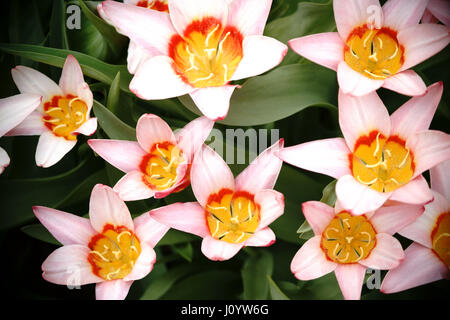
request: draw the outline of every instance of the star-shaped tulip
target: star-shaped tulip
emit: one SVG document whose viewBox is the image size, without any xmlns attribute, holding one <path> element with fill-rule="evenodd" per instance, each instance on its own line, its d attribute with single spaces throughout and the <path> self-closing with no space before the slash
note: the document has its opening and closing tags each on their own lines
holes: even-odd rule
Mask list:
<svg viewBox="0 0 450 320">
<path fill-rule="evenodd" d="M 284 141 L 280 140 L 254 160 L 245 170 L 234 179 L 232 172 L 222 158 L 205 144 L 194 159 L 191 174 L 191 184 L 197 202 L 181 203 L 176 203 L 150 211 L 150 216 L 159 222 L 172 228 L 197 235 L 203 238 L 201 249 L 204 255 L 212 260 L 221 261 L 230 259 L 245 246 L 269 246 L 275 242 L 275 233 L 267 226 L 282 215 L 284 210 L 284 196 L 273 189 L 279 173 L 282 163 L 273 153 L 283 145 Z"/>
<path fill-rule="evenodd" d="M 97 129 L 97 118 L 90 118 L 90 112 L 93 102 L 93 97 L 88 85 L 84 80 L 82 71 L 78 62 L 73 56 L 69 55 L 65 62 L 60 80 L 58 85 L 45 75 L 33 69 L 23 66 L 18 66 L 12 69 L 12 76 L 15 83 L 21 93 L 36 94 L 43 97 L 41 105 L 16 127 L 7 134 L 11 136 L 28 135 L 40 135 L 35 157 L 37 165 L 46 168 L 55 164 L 77 144 L 77 134 L 92 135 Z"/>
<path fill-rule="evenodd" d="M 315 34 L 291 40 L 289 44 L 294 51 L 314 62 L 336 71 L 340 88 L 345 93 L 360 96 L 370 93 L 382 87 L 410 96 L 421 95 L 426 91 L 426 86 L 422 79 L 411 68 L 432 56 L 447 46 L 450 40 L 449 30 L 444 25 L 430 24 L 419 24 L 428 1 L 418 0 L 388 0 L 381 9 L 379 0 L 333 0 L 334 12 L 338 32 Z"/>
<path fill-rule="evenodd" d="M 109 140 L 102 140 L 94 139 L 88 140 L 88 144 L 94 151 L 111 164 L 127 174 L 114 185 L 114 189 L 124 201 L 129 201 L 145 199 L 153 197 L 162 198 L 174 192 L 180 191 L 189 185 L 189 172 L 194 154 L 202 145 L 207 138 L 215 122 L 205 117 L 200 117 L 188 123 L 185 127 L 175 134 L 167 123 L 158 116 L 151 114 L 144 114 L 138 121 L 136 129 L 137 141 Z"/>
<path fill-rule="evenodd" d="M 430 0 L 427 6 L 421 21 L 423 23 L 436 23 L 439 21 L 448 27 L 450 27 L 450 2 L 447 0 Z"/>
<path fill-rule="evenodd" d="M 341 203 L 355 214 L 360 214 L 380 208 L 388 199 L 405 203 L 424 204 L 433 200 L 433 196 L 426 181 L 422 175 L 423 172 L 450 158 L 450 135 L 440 131 L 428 130 L 430 124 L 443 92 L 442 82 L 430 86 L 425 95 L 412 98 L 390 116 L 382 101 L 375 92 L 362 97 L 356 97 L 339 92 L 339 122 L 344 138 L 334 138 L 310 142 L 287 148 L 279 152 L 281 159 L 298 167 L 328 175 L 337 179 L 336 194 Z"/>
<path fill-rule="evenodd" d="M 42 103 L 42 96 L 34 94 L 20 94 L 9 97 L 0 99 L 0 137 L 2 137 L 15 127 L 19 125 L 28 116 Z M 10 163 L 10 159 L 6 151 L 0 147 L 0 175 Z"/>
<path fill-rule="evenodd" d="M 33 211 L 38 219 L 63 246 L 55 250 L 42 264 L 43 278 L 51 283 L 70 286 L 79 286 L 96 282 L 96 298 L 100 300 L 118 300 L 125 299 L 133 282 L 146 276 L 152 269 L 156 259 L 156 255 L 153 248 L 169 229 L 154 220 L 146 213 L 133 220 L 126 205 L 110 187 L 98 184 L 92 190 L 89 207 L 89 219 L 54 209 L 43 207 L 33 207 Z"/>
<path fill-rule="evenodd" d="M 272 0 L 235 0 L 230 2 L 222 0 L 168 0 L 169 14 L 112 1 L 103 1 L 101 9 L 119 31 L 127 36 L 135 43 L 146 50 L 152 57 L 139 66 L 130 84 L 130 90 L 140 98 L 147 100 L 170 98 L 189 94 L 202 113 L 212 120 L 224 119 L 228 112 L 231 96 L 237 85 L 231 85 L 230 81 L 251 77 L 263 73 L 279 64 L 287 53 L 287 47 L 282 43 L 272 38 L 263 36 L 263 31 L 271 6 Z"/>
<path fill-rule="evenodd" d="M 396 232 L 413 221 L 424 212 L 424 207 L 415 205 L 399 205 L 383 207 L 374 212 L 369 212 L 363 215 L 354 215 L 351 211 L 344 209 L 337 201 L 335 209 L 319 201 L 304 202 L 302 208 L 305 217 L 314 232 L 314 236 L 305 243 L 296 254 L 291 263 L 291 270 L 295 277 L 301 280 L 311 280 L 322 276 L 334 271 L 343 295 L 345 299 L 354 300 L 360 299 L 361 291 L 367 268 L 386 270 L 397 267 L 404 258 L 404 253 L 400 242 L 392 236 Z"/>
<path fill-rule="evenodd" d="M 393 293 L 405 290 L 442 279 L 450 278 L 450 161 L 446 161 L 433 168 L 430 170 L 431 184 L 434 196 L 434 201 L 426 205 L 424 214 L 411 224 L 399 231 L 399 234 L 414 241 L 405 251 L 406 257 L 400 266 L 388 272 L 382 283 L 380 290 L 385 293 Z"/>
</svg>

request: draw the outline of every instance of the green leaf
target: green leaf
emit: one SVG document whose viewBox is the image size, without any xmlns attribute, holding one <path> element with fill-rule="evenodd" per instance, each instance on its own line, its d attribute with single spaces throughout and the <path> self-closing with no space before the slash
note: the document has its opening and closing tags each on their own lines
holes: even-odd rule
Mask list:
<svg viewBox="0 0 450 320">
<path fill-rule="evenodd" d="M 286 296 L 273 280 L 270 276 L 270 275 L 265 276 L 267 277 L 269 283 L 270 295 L 272 300 L 290 300 L 289 297 Z"/>
<path fill-rule="evenodd" d="M 53 3 L 52 13 L 50 21 L 50 25 L 49 42 L 50 46 L 56 48 L 69 49 L 69 46 L 66 29 L 66 8 L 64 0 L 54 0 Z"/>
<path fill-rule="evenodd" d="M 267 277 L 272 275 L 273 267 L 273 258 L 269 251 L 263 250 L 259 250 L 258 255 L 252 255 L 247 258 L 244 264 L 244 266 L 241 272 L 243 283 L 243 298 L 246 300 L 262 300 L 267 299 L 269 291 L 269 282 Z"/>
<path fill-rule="evenodd" d="M 337 180 L 334 180 L 328 184 L 323 190 L 322 193 L 322 198 L 319 200 L 322 202 L 332 207 L 334 207 L 337 199 L 335 191 Z"/>
<path fill-rule="evenodd" d="M 302 239 L 307 240 L 313 237 L 314 235 L 314 233 L 311 227 L 306 219 L 304 221 L 297 231 L 298 235 L 299 233 L 299 238 Z"/>
<path fill-rule="evenodd" d="M 125 140 L 134 141 L 136 140 L 136 130 L 123 122 L 113 114 L 113 113 L 100 103 L 94 99 L 93 109 L 96 117 L 100 126 L 111 139 Z"/>
<path fill-rule="evenodd" d="M 187 243 L 175 245 L 172 245 L 171 248 L 183 258 L 187 261 L 190 262 L 192 262 L 193 253 L 193 249 L 191 244 L 192 243 L 188 242 Z"/>
<path fill-rule="evenodd" d="M 42 224 L 32 224 L 32 225 L 28 225 L 21 228 L 21 231 L 33 238 L 52 244 L 57 245 L 61 245 Z"/>
<path fill-rule="evenodd" d="M 199 240 L 200 238 L 194 235 L 182 232 L 174 229 L 170 229 L 160 241 L 158 242 L 157 247 L 165 245 L 173 245 L 178 244 Z"/>
<path fill-rule="evenodd" d="M 116 114 L 119 106 L 120 90 L 120 70 L 115 77 L 111 85 L 108 95 L 106 105 L 109 110 L 113 113 Z"/>
</svg>

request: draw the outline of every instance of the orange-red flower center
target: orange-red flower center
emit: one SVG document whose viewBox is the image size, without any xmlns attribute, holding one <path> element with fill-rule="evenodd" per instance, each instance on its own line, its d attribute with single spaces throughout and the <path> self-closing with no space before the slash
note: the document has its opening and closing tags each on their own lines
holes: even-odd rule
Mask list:
<svg viewBox="0 0 450 320">
<path fill-rule="evenodd" d="M 447 212 L 440 215 L 437 220 L 434 228 L 431 234 L 432 244 L 433 250 L 442 261 L 450 268 L 450 212 Z"/>
<path fill-rule="evenodd" d="M 168 1 L 166 0 L 142 0 L 137 3 L 137 6 L 146 8 L 163 12 L 169 12 L 168 3 Z"/>
</svg>

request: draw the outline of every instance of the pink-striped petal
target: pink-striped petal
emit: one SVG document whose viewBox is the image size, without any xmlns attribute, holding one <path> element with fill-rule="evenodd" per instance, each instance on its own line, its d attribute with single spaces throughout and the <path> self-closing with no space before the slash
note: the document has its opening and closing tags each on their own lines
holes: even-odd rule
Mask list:
<svg viewBox="0 0 450 320">
<path fill-rule="evenodd" d="M 332 138 L 304 143 L 293 147 L 284 148 L 278 152 L 278 156 L 284 161 L 297 167 L 316 172 L 328 175 L 337 179 L 343 176 L 351 173 L 350 168 L 349 155 L 351 153 L 344 139 L 340 138 Z"/>
<path fill-rule="evenodd" d="M 345 300 L 359 300 L 361 296 L 362 287 L 367 268 L 359 264 L 339 264 L 335 271 L 336 278 L 340 287 L 341 291 L 343 295 Z"/>
<path fill-rule="evenodd" d="M 104 280 L 92 273 L 92 266 L 88 261 L 88 257 L 90 253 L 90 249 L 85 245 L 74 244 L 61 247 L 52 252 L 42 264 L 43 278 L 47 281 L 56 284 L 70 286 L 78 286 L 93 283 L 101 282 Z"/>
<path fill-rule="evenodd" d="M 227 85 L 219 87 L 210 87 L 198 89 L 194 91 L 190 92 L 190 96 L 203 115 L 214 121 L 222 120 L 226 118 L 229 108 L 230 104 L 230 100 L 233 93 L 237 86 L 233 85 Z"/>
<path fill-rule="evenodd" d="M 40 105 L 42 100 L 42 96 L 34 94 L 21 94 L 9 97 L 0 100 L 0 137 L 4 135 L 12 129 L 17 126 L 23 121 Z"/>
<path fill-rule="evenodd" d="M 149 274 L 153 268 L 153 266 L 156 261 L 156 253 L 150 245 L 145 242 L 141 242 L 141 252 L 133 267 L 132 271 L 122 280 L 127 281 L 131 281 L 138 280 L 143 278 Z"/>
<path fill-rule="evenodd" d="M 88 136 L 92 136 L 90 135 L 94 134 L 97 129 L 97 118 L 91 118 L 84 123 L 79 128 L 74 131 L 74 133 L 79 133 Z"/>
<path fill-rule="evenodd" d="M 260 207 L 260 220 L 257 231 L 262 229 L 269 225 L 283 214 L 285 205 L 284 200 L 284 195 L 278 191 L 272 190 L 262 190 L 255 194 L 254 200 Z"/>
<path fill-rule="evenodd" d="M 182 150 L 184 156 L 188 158 L 186 162 L 190 164 L 194 155 L 200 148 L 208 137 L 214 125 L 214 121 L 211 120 L 206 117 L 200 117 L 190 122 L 183 128 L 175 134 L 175 139 L 176 137 L 178 147 Z"/>
<path fill-rule="evenodd" d="M 295 52 L 309 60 L 333 70 L 336 71 L 340 62 L 344 60 L 344 44 L 338 32 L 330 32 L 328 33 L 323 33 L 310 35 L 290 40 L 289 45 Z"/>
<path fill-rule="evenodd" d="M 88 108 L 87 113 L 87 115 L 89 115 L 93 105 L 93 94 L 88 84 L 87 83 L 83 83 L 78 86 L 76 95 L 84 102 L 85 102 Z"/>
<path fill-rule="evenodd" d="M 399 241 L 389 234 L 381 233 L 376 234 L 376 244 L 372 251 L 366 259 L 359 261 L 361 265 L 374 269 L 381 270 L 387 270 L 392 269 L 398 266 L 405 256 L 401 245 Z"/>
<path fill-rule="evenodd" d="M 315 279 L 327 274 L 335 270 L 337 266 L 337 264 L 327 259 L 324 253 L 320 247 L 321 239 L 321 235 L 317 235 L 310 239 L 298 250 L 291 263 L 290 267 L 291 271 L 297 279 L 304 281 Z"/>
<path fill-rule="evenodd" d="M 127 228 L 132 231 L 134 231 L 134 225 L 129 210 L 125 204 L 113 190 L 113 189 L 105 185 L 97 184 L 93 189 L 91 194 L 89 206 L 89 215 L 92 226 L 97 232 L 101 233 L 106 225 L 112 225 L 116 227 L 122 226 Z"/>
<path fill-rule="evenodd" d="M 433 200 L 433 196 L 427 182 L 424 177 L 420 175 L 406 184 L 395 190 L 393 192 L 390 198 L 392 200 L 401 202 L 406 203 L 420 205 L 428 203 Z"/>
<path fill-rule="evenodd" d="M 10 159 L 7 153 L 4 149 L 0 147 L 0 175 L 10 163 Z"/>
<path fill-rule="evenodd" d="M 416 243 L 414 243 L 405 250 L 406 257 L 402 264 L 398 267 L 389 271 L 385 277 L 381 286 L 380 291 L 384 293 L 394 293 L 402 291 L 449 277 L 449 269 L 431 250 Z"/>
<path fill-rule="evenodd" d="M 145 151 L 150 152 L 153 146 L 157 143 L 170 142 L 174 144 L 176 143 L 175 135 L 168 124 L 162 119 L 158 116 L 153 114 L 143 114 L 138 121 L 137 125 L 136 130 L 137 139 L 140 145 Z"/>
<path fill-rule="evenodd" d="M 190 202 L 186 203 L 176 203 L 155 209 L 150 211 L 149 215 L 158 222 L 167 226 L 181 231 L 191 233 L 204 238 L 209 236 L 210 232 L 206 223 L 205 212 L 203 208 L 196 202 Z"/>
<path fill-rule="evenodd" d="M 78 62 L 74 56 L 70 54 L 67 57 L 65 63 L 63 67 L 61 76 L 59 81 L 59 85 L 65 95 L 71 94 L 73 95 L 77 95 L 78 87 L 85 83 L 82 71 L 80 66 Z"/>
<path fill-rule="evenodd" d="M 211 236 L 208 236 L 203 239 L 202 243 L 201 248 L 202 253 L 209 259 L 215 261 L 223 261 L 228 260 L 235 256 L 243 246 L 243 244 L 234 244 L 212 238 Z"/>
<path fill-rule="evenodd" d="M 96 139 L 90 139 L 88 142 L 89 146 L 100 156 L 115 167 L 124 172 L 136 171 L 140 171 L 140 165 L 144 157 L 147 153 L 143 150 L 137 142 L 133 141 L 114 140 L 102 139 L 104 140 Z"/>
<path fill-rule="evenodd" d="M 315 235 L 321 235 L 324 230 L 329 224 L 335 215 L 335 210 L 331 207 L 324 203 L 317 201 L 309 201 L 302 204 L 302 211 L 307 221 L 313 230 Z"/>
<path fill-rule="evenodd" d="M 413 222 L 424 213 L 424 206 L 416 205 L 412 205 L 406 204 L 404 205 L 398 205 L 384 206 L 376 211 L 374 215 L 370 218 L 370 222 L 373 226 L 377 233 L 383 233 L 392 235 L 394 234 Z"/>
<path fill-rule="evenodd" d="M 145 178 L 143 173 L 139 171 L 130 171 L 117 182 L 114 187 L 114 190 L 123 201 L 131 201 L 142 200 L 150 198 L 155 195 L 155 191 L 148 185 L 144 181 Z"/>
<path fill-rule="evenodd" d="M 125 281 L 121 279 L 116 280 L 106 281 L 96 284 L 95 295 L 96 293 L 96 300 L 124 300 L 128 294 L 130 288 L 133 282 L 134 281 Z"/>
<path fill-rule="evenodd" d="M 426 86 L 424 82 L 420 76 L 416 72 L 412 70 L 408 70 L 401 72 L 394 75 L 385 79 L 384 82 L 383 87 L 390 90 L 397 92 L 404 95 L 412 96 L 416 96 L 423 95 L 426 91 Z"/>
<path fill-rule="evenodd" d="M 252 194 L 255 194 L 260 191 L 266 189 L 273 189 L 277 180 L 282 164 L 282 160 L 275 155 L 284 145 L 284 140 L 281 139 L 265 150 L 249 164 L 249 166 L 236 177 L 236 191 L 246 191 Z"/>
<path fill-rule="evenodd" d="M 11 130 L 6 133 L 5 136 L 21 136 L 40 135 L 48 130 L 43 121 L 43 117 L 42 113 L 38 111 L 35 111 L 30 114 L 19 124 Z"/>
<path fill-rule="evenodd" d="M 362 97 L 357 97 L 345 94 L 341 91 L 339 91 L 338 101 L 339 105 L 339 124 L 345 139 L 350 150 L 353 151 L 356 143 L 360 137 L 368 135 L 373 131 L 377 131 L 386 137 L 390 137 L 391 127 L 391 123 L 388 111 L 381 100 L 378 95 L 374 92 Z"/>
<path fill-rule="evenodd" d="M 450 199 L 450 160 L 447 160 L 432 168 L 430 170 L 431 185 L 432 189 L 438 192 L 443 195 L 446 199 Z"/>
<path fill-rule="evenodd" d="M 339 62 L 337 73 L 338 82 L 341 90 L 346 94 L 351 94 L 351 95 L 360 97 L 372 93 L 378 89 L 384 84 L 384 80 L 374 80 L 367 77 L 360 73 L 355 71 L 349 67 L 345 61 Z"/>
<path fill-rule="evenodd" d="M 226 189 L 235 190 L 235 184 L 233 174 L 223 159 L 214 150 L 204 144 L 201 150 L 198 151 L 194 159 L 191 170 L 191 183 L 192 189 L 197 200 L 201 206 L 205 206 L 208 200 L 209 196 L 218 192 L 222 189 Z"/>
<path fill-rule="evenodd" d="M 37 165 L 41 167 L 46 168 L 52 166 L 58 162 L 76 145 L 77 141 L 75 140 L 67 140 L 63 137 L 56 136 L 50 131 L 45 131 L 40 137 L 38 143 L 35 156 L 35 160 Z"/>
<path fill-rule="evenodd" d="M 91 239 L 97 232 L 92 227 L 89 219 L 55 209 L 39 206 L 35 206 L 33 209 L 34 214 L 45 227 L 61 244 L 66 245 L 78 244 L 87 246 Z"/>
<path fill-rule="evenodd" d="M 436 18 L 448 27 L 450 26 L 450 2 L 447 0 L 430 0 L 428 5 L 427 8 Z"/>
<path fill-rule="evenodd" d="M 258 231 L 250 238 L 245 242 L 245 246 L 266 247 L 270 246 L 275 243 L 276 239 L 276 236 L 274 232 L 269 228 L 265 228 Z"/>
<path fill-rule="evenodd" d="M 428 1 L 418 0 L 388 0 L 383 6 L 384 22 L 384 26 L 389 27 L 394 30 L 399 31 L 406 28 L 417 25 L 422 17 L 426 7 Z"/>
<path fill-rule="evenodd" d="M 152 248 L 156 246 L 157 244 L 164 236 L 170 228 L 163 224 L 152 218 L 148 212 L 146 212 L 133 220 L 134 225 L 135 229 L 135 233 L 141 241 L 146 243 Z"/>
<path fill-rule="evenodd" d="M 255 76 L 263 73 L 271 69 L 280 64 L 288 51 L 288 47 L 281 42 L 273 38 L 260 35 L 247 35 L 243 41 L 243 57 L 232 77 L 231 80 L 237 80 Z"/>
<path fill-rule="evenodd" d="M 270 10 L 272 4 L 272 0 L 234 0 L 229 4 L 228 25 L 235 26 L 244 36 L 251 35 L 262 35 Z"/>
<path fill-rule="evenodd" d="M 153 57 L 150 53 L 149 51 L 135 43 L 135 42 L 131 40 L 128 48 L 127 63 L 127 67 L 130 74 L 135 74 L 140 65 L 145 61 L 150 58 Z"/>
</svg>

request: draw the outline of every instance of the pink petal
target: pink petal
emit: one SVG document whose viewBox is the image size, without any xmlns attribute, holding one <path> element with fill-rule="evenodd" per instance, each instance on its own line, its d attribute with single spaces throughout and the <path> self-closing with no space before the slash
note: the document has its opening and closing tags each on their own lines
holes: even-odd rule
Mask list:
<svg viewBox="0 0 450 320">
<path fill-rule="evenodd" d="M 359 264 L 339 264 L 336 269 L 335 272 L 336 277 L 342 293 L 345 300 L 358 300 L 360 299 L 362 287 L 367 268 Z"/>
<path fill-rule="evenodd" d="M 422 17 L 424 12 L 427 5 L 427 1 L 419 0 L 388 0 L 383 6 L 384 22 L 384 26 L 392 28 L 394 30 L 399 31 L 406 28 L 417 25 Z"/>
<path fill-rule="evenodd" d="M 339 124 L 347 144 L 351 151 L 353 151 L 356 143 L 360 137 L 369 135 L 372 131 L 377 131 L 386 137 L 390 137 L 391 127 L 391 123 L 388 111 L 379 97 L 375 92 L 362 97 L 356 97 L 344 94 L 342 91 L 339 91 L 338 101 L 339 105 Z"/>
<path fill-rule="evenodd" d="M 169 7 L 170 17 L 175 28 L 180 35 L 184 34 L 187 27 L 194 21 L 201 21 L 202 19 L 211 17 L 217 19 L 223 26 L 227 26 L 228 6 L 227 1 L 219 0 L 172 0 L 168 3 Z"/>
<path fill-rule="evenodd" d="M 235 26 L 244 36 L 251 35 L 262 35 L 265 27 L 272 3 L 272 0 L 233 0 L 229 6 L 228 25 Z"/>
<path fill-rule="evenodd" d="M 338 265 L 326 258 L 325 254 L 320 247 L 321 239 L 321 235 L 317 235 L 310 239 L 298 250 L 291 263 L 290 267 L 291 271 L 297 279 L 304 281 L 315 279 L 334 271 Z"/>
<path fill-rule="evenodd" d="M 430 0 L 428 5 L 427 8 L 436 18 L 448 27 L 450 26 L 450 2 L 447 0 Z"/>
<path fill-rule="evenodd" d="M 422 175 L 420 175 L 406 184 L 395 190 L 393 192 L 389 200 L 392 200 L 412 204 L 424 204 L 429 202 L 433 200 L 433 196 L 427 182 Z"/>
<path fill-rule="evenodd" d="M 134 281 L 125 281 L 120 279 L 116 280 L 106 281 L 96 284 L 95 295 L 96 293 L 96 300 L 124 300 L 126 297 L 133 282 Z"/>
<path fill-rule="evenodd" d="M 386 201 L 390 197 L 391 193 L 384 193 L 378 192 L 358 182 L 350 175 L 346 175 L 338 180 L 336 187 L 336 194 L 343 207 L 347 210 L 351 211 L 353 214 L 358 215 L 364 214 L 377 209 L 381 207 Z"/>
<path fill-rule="evenodd" d="M 317 201 L 310 201 L 302 203 L 302 211 L 307 221 L 313 230 L 315 235 L 321 235 L 324 230 L 335 216 L 335 210 L 331 207 L 324 203 Z"/>
<path fill-rule="evenodd" d="M 54 165 L 62 159 L 76 144 L 78 140 L 67 140 L 63 137 L 59 137 L 54 135 L 51 131 L 46 131 L 40 136 L 37 147 L 35 156 L 36 164 L 41 167 L 47 168 Z"/>
<path fill-rule="evenodd" d="M 130 74 L 135 74 L 140 65 L 145 61 L 150 58 L 153 57 L 150 53 L 149 51 L 135 43 L 135 42 L 131 40 L 128 48 L 127 63 L 127 67 Z"/>
<path fill-rule="evenodd" d="M 266 189 L 273 189 L 277 180 L 282 164 L 282 160 L 276 156 L 276 152 L 283 148 L 285 140 L 281 139 L 265 150 L 249 164 L 249 166 L 236 177 L 236 191 L 246 191 L 252 194 L 255 194 L 260 191 Z"/>
<path fill-rule="evenodd" d="M 13 96 L 2 99 L 0 99 L 0 137 L 4 135 L 12 129 L 17 126 L 28 116 L 40 105 L 43 97 L 35 94 L 19 94 Z"/>
<path fill-rule="evenodd" d="M 346 40 L 353 29 L 369 22 L 370 22 L 368 18 L 378 13 L 380 14 L 380 21 L 381 25 L 383 21 L 381 6 L 380 8 L 379 0 L 334 0 L 333 2 L 334 14 L 338 31 L 342 39 Z"/>
<path fill-rule="evenodd" d="M 89 215 L 92 226 L 97 232 L 101 233 L 106 225 L 112 225 L 116 227 L 122 226 L 127 228 L 132 231 L 134 231 L 134 225 L 129 210 L 125 204 L 113 190 L 113 189 L 105 185 L 97 184 L 93 189 L 91 194 L 89 206 Z"/>
<path fill-rule="evenodd" d="M 414 173 L 414 178 L 420 175 L 425 171 L 437 165 L 442 162 L 450 159 L 450 135 L 440 131 L 429 130 L 427 131 L 423 131 L 413 135 L 406 141 L 406 146 L 409 147 L 414 156 L 414 161 L 416 165 Z"/>
<path fill-rule="evenodd" d="M 148 212 L 146 212 L 133 220 L 134 225 L 135 229 L 135 233 L 141 241 L 146 243 L 153 248 L 164 236 L 170 228 L 167 226 L 159 222 L 152 218 Z"/>
<path fill-rule="evenodd" d="M 43 114 L 37 111 L 35 111 L 30 114 L 19 124 L 11 130 L 6 133 L 5 136 L 20 136 L 39 135 L 48 130 L 43 121 Z"/>
<path fill-rule="evenodd" d="M 114 190 L 123 201 L 132 201 L 148 199 L 155 195 L 155 190 L 151 189 L 151 187 L 144 182 L 144 174 L 139 171 L 130 171 L 118 181 L 114 187 Z"/>
<path fill-rule="evenodd" d="M 145 151 L 150 152 L 153 146 L 157 143 L 170 142 L 174 144 L 176 143 L 175 135 L 169 125 L 162 119 L 158 116 L 153 114 L 143 114 L 138 121 L 136 129 L 137 139 L 140 145 Z"/>
<path fill-rule="evenodd" d="M 63 245 L 69 245 L 78 244 L 87 246 L 91 239 L 97 232 L 93 229 L 89 220 L 85 218 L 58 210 L 40 206 L 34 206 L 33 209 L 34 214 L 50 233 Z"/>
<path fill-rule="evenodd" d="M 167 56 L 160 55 L 149 59 L 143 62 L 135 74 L 129 86 L 130 90 L 140 98 L 146 100 L 153 100 L 166 99 L 187 94 L 195 90 L 190 85 L 184 82 L 180 75 L 176 73 L 173 67 L 173 60 Z"/>
<path fill-rule="evenodd" d="M 88 84 L 87 83 L 83 83 L 79 85 L 77 89 L 76 94 L 83 102 L 85 102 L 88 108 L 87 113 L 87 115 L 89 115 L 93 105 L 93 94 Z"/>
<path fill-rule="evenodd" d="M 288 50 L 287 46 L 281 42 L 273 38 L 260 35 L 247 35 L 243 41 L 243 57 L 232 77 L 231 80 L 238 80 L 259 75 L 273 68 L 281 63 Z"/>
<path fill-rule="evenodd" d="M 70 286 L 76 286 L 101 282 L 104 280 L 92 273 L 92 267 L 88 260 L 90 250 L 87 246 L 75 244 L 61 247 L 52 252 L 42 264 L 43 278 L 47 281 L 56 284 Z"/>
<path fill-rule="evenodd" d="M 391 134 L 400 136 L 402 139 L 407 140 L 409 136 L 417 132 L 428 129 L 441 99 L 443 91 L 443 82 L 438 82 L 428 87 L 427 91 L 424 95 L 412 98 L 395 111 L 391 116 L 391 121 L 392 125 Z"/>
<path fill-rule="evenodd" d="M 255 194 L 254 200 L 260 207 L 260 220 L 257 231 L 264 228 L 269 225 L 283 214 L 285 205 L 284 200 L 283 194 L 277 191 L 273 190 L 262 190 Z"/>
<path fill-rule="evenodd" d="M 276 241 L 276 237 L 273 231 L 269 228 L 265 228 L 258 231 L 250 238 L 245 242 L 245 246 L 266 247 L 271 246 Z"/>
<path fill-rule="evenodd" d="M 418 25 L 405 29 L 399 32 L 397 37 L 399 42 L 405 47 L 405 61 L 400 71 L 406 70 L 424 61 L 437 53 L 447 46 L 450 41 L 450 35 L 446 26 L 435 24 L 418 24 Z"/>
<path fill-rule="evenodd" d="M 103 1 L 102 8 L 105 14 L 119 32 L 127 36 L 133 41 L 153 55 L 167 55 L 168 53 L 170 40 L 172 36 L 176 34 L 169 17 L 166 13 L 156 11 L 145 8 L 119 3 L 115 1 Z"/>
<path fill-rule="evenodd" d="M 65 95 L 71 94 L 73 95 L 77 95 L 78 87 L 85 83 L 82 71 L 77 59 L 71 54 L 67 56 L 64 66 L 63 65 L 62 73 L 60 78 L 59 85 Z"/>
<path fill-rule="evenodd" d="M 360 73 L 355 71 L 349 67 L 345 61 L 339 63 L 337 71 L 338 82 L 341 90 L 346 94 L 350 94 L 354 96 L 364 96 L 377 90 L 384 84 L 384 80 L 374 80 L 367 77 Z"/>
<path fill-rule="evenodd" d="M 26 93 L 39 95 L 43 97 L 42 101 L 45 102 L 49 100 L 56 95 L 62 95 L 63 93 L 59 86 L 55 82 L 45 75 L 40 72 L 28 67 L 22 66 L 17 66 L 11 70 L 12 77 L 17 87 L 21 93 Z"/>
<path fill-rule="evenodd" d="M 304 143 L 293 147 L 284 148 L 278 152 L 278 156 L 284 161 L 297 167 L 331 176 L 335 178 L 339 178 L 347 174 L 351 174 L 350 168 L 349 155 L 351 153 L 344 139 L 340 138 L 332 138 Z"/>
<path fill-rule="evenodd" d="M 449 276 L 449 269 L 431 250 L 416 243 L 414 243 L 405 250 L 406 256 L 404 262 L 398 267 L 389 271 L 385 277 L 381 286 L 380 291 L 384 293 L 394 293 L 402 291 L 442 279 Z"/>
<path fill-rule="evenodd" d="M 376 236 L 376 244 L 372 251 L 366 259 L 359 261 L 361 265 L 374 269 L 381 270 L 385 270 L 392 269 L 398 266 L 405 256 L 401 245 L 399 241 L 392 236 L 384 233 L 378 233 Z"/>
<path fill-rule="evenodd" d="M 143 150 L 137 142 L 133 141 L 114 140 L 102 139 L 104 140 L 96 139 L 90 139 L 88 142 L 89 146 L 99 155 L 113 166 L 124 172 L 136 171 L 140 170 L 140 165 L 144 157 L 147 153 Z"/>
<path fill-rule="evenodd" d="M 10 164 L 10 159 L 7 153 L 4 149 L 0 147 L 0 174 L 3 173 L 4 169 Z"/>
<path fill-rule="evenodd" d="M 156 262 L 156 254 L 152 247 L 148 244 L 144 242 L 141 242 L 141 252 L 134 266 L 132 271 L 122 280 L 126 281 L 130 281 L 138 280 L 143 278 L 149 274 L 153 268 L 154 263 Z"/>
<path fill-rule="evenodd" d="M 413 96 L 423 95 L 426 91 L 426 85 L 422 79 L 417 73 L 412 70 L 408 70 L 401 72 L 394 75 L 385 79 L 384 82 L 383 87 L 390 90 L 397 92 L 404 95 Z"/>
<path fill-rule="evenodd" d="M 229 259 L 236 255 L 243 246 L 243 244 L 234 244 L 212 238 L 211 236 L 207 236 L 202 240 L 201 250 L 206 257 L 211 260 L 216 261 L 224 261 Z"/>
<path fill-rule="evenodd" d="M 208 137 L 214 125 L 214 121 L 211 120 L 206 117 L 200 117 L 190 122 L 182 129 L 175 134 L 178 146 L 182 151 L 184 156 L 188 158 L 188 163 L 190 164 L 194 155 L 200 148 Z"/>
<path fill-rule="evenodd" d="M 289 43 L 290 47 L 298 54 L 316 63 L 336 71 L 340 62 L 344 60 L 344 44 L 338 32 L 329 32 L 327 33 L 323 33 L 310 35 L 290 40 Z"/>
<path fill-rule="evenodd" d="M 210 232 L 206 223 L 206 218 L 204 209 L 196 202 L 190 202 L 186 203 L 176 203 L 155 209 L 150 211 L 149 215 L 158 222 L 167 226 L 181 231 L 194 234 L 204 238 L 210 235 Z"/>
<path fill-rule="evenodd" d="M 235 190 L 235 184 L 233 174 L 223 159 L 214 150 L 204 144 L 201 150 L 198 151 L 193 162 L 191 172 L 191 183 L 192 189 L 197 200 L 201 206 L 205 206 L 210 195 L 217 193 L 222 189 L 226 189 Z"/>
<path fill-rule="evenodd" d="M 422 24 L 429 23 L 438 23 L 439 20 L 427 9 L 426 9 L 423 16 L 422 15 L 421 22 Z"/>
<path fill-rule="evenodd" d="M 221 120 L 225 119 L 227 115 L 229 108 L 230 104 L 230 100 L 233 93 L 237 86 L 233 85 L 226 85 L 219 87 L 210 87 L 198 89 L 194 91 L 190 92 L 190 96 L 203 115 L 214 121 Z"/>
<path fill-rule="evenodd" d="M 374 215 L 370 218 L 370 222 L 378 233 L 383 233 L 392 235 L 394 234 L 413 222 L 424 213 L 424 206 L 416 205 L 404 204 L 406 205 L 400 205 L 384 206 L 377 210 Z"/>
<path fill-rule="evenodd" d="M 97 118 L 91 118 L 88 120 L 76 130 L 75 129 L 74 133 L 79 133 L 88 136 L 92 136 L 90 135 L 94 134 L 97 129 Z"/>
<path fill-rule="evenodd" d="M 398 232 L 398 233 L 407 238 L 419 243 L 424 246 L 432 249 L 431 234 L 436 225 L 437 220 L 442 214 L 450 211 L 450 202 L 440 194 L 434 191 L 433 190 L 434 201 L 426 205 L 424 213 L 413 222 Z"/>
<path fill-rule="evenodd" d="M 432 168 L 430 170 L 431 183 L 432 189 L 442 194 L 445 198 L 450 199 L 450 160 L 447 160 Z"/>
</svg>

